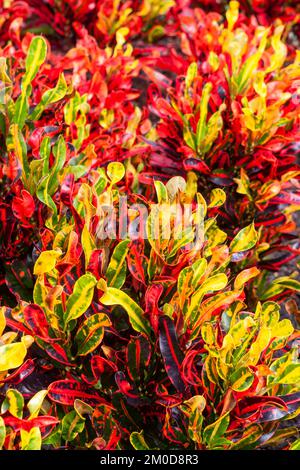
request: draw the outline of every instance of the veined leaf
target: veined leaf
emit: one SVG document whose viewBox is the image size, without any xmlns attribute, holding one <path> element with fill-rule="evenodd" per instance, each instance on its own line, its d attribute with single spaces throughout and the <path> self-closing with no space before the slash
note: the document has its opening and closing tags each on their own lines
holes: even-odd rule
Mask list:
<svg viewBox="0 0 300 470">
<path fill-rule="evenodd" d="M 222 189 L 218 188 L 214 188 L 211 192 L 210 197 L 210 201 L 208 207 L 209 208 L 218 207 L 224 204 L 226 200 L 226 194 Z"/>
<path fill-rule="evenodd" d="M 52 271 L 55 267 L 57 259 L 61 256 L 61 250 L 46 250 L 41 253 L 36 262 L 34 266 L 34 273 L 35 275 L 39 275 L 47 273 Z"/>
<path fill-rule="evenodd" d="M 58 174 L 63 167 L 66 160 L 66 143 L 63 136 L 60 135 L 57 142 L 53 148 L 53 152 L 55 156 L 55 160 L 54 164 L 51 168 L 50 173 L 48 187 L 48 191 L 50 195 L 54 194 L 58 186 Z"/>
<path fill-rule="evenodd" d="M 21 429 L 20 433 L 21 435 L 21 446 L 22 450 L 40 450 L 42 442 L 41 432 L 40 427 L 37 426 L 33 427 L 28 431 Z"/>
<path fill-rule="evenodd" d="M 222 289 L 226 286 L 228 281 L 227 276 L 223 273 L 219 273 L 207 279 L 197 291 L 192 295 L 190 303 L 185 319 L 188 322 L 193 322 L 195 314 L 199 309 L 202 300 L 205 295 L 210 292 L 214 292 Z"/>
<path fill-rule="evenodd" d="M 95 244 L 93 239 L 86 224 L 85 223 L 81 236 L 81 241 L 84 252 L 85 258 L 85 267 L 87 268 L 93 251 L 95 248 Z"/>
<path fill-rule="evenodd" d="M 108 287 L 106 291 L 100 300 L 104 305 L 121 305 L 126 311 L 129 317 L 129 320 L 133 328 L 137 331 L 145 334 L 149 337 L 151 334 L 151 328 L 149 323 L 147 319 L 144 314 L 144 312 L 141 307 L 134 302 L 126 293 L 118 289 L 112 287 Z"/>
<path fill-rule="evenodd" d="M 253 223 L 240 230 L 238 233 L 234 238 L 231 243 L 230 246 L 231 253 L 235 253 L 245 251 L 250 249 L 254 247 L 256 244 L 258 240 L 258 232 L 255 230 L 254 223 Z"/>
<path fill-rule="evenodd" d="M 88 389 L 82 384 L 74 380 L 64 379 L 66 380 L 61 380 L 52 382 L 48 388 L 48 397 L 55 402 L 65 405 L 73 405 L 76 398 L 77 399 L 81 399 L 87 403 L 92 406 L 102 404 L 110 407 L 112 406 L 92 389 Z"/>
<path fill-rule="evenodd" d="M 146 442 L 144 438 L 144 434 L 143 429 L 140 433 L 136 432 L 132 432 L 130 436 L 130 442 L 134 449 L 137 450 L 148 450 L 150 449 Z"/>
<path fill-rule="evenodd" d="M 63 417 L 62 422 L 62 436 L 65 441 L 70 442 L 68 441 L 73 441 L 77 436 L 79 434 L 84 430 L 85 424 L 85 420 L 80 417 L 76 412 L 77 411 L 73 410 L 72 411 L 68 413 Z"/>
<path fill-rule="evenodd" d="M 207 260 L 204 258 L 202 258 L 198 260 L 192 265 L 193 273 L 192 282 L 192 286 L 195 288 L 199 287 L 199 282 L 200 280 L 203 276 L 207 268 Z"/>
<path fill-rule="evenodd" d="M 79 317 L 86 312 L 90 305 L 92 301 L 94 293 L 94 288 L 97 283 L 96 278 L 90 273 L 86 273 L 78 279 L 75 283 L 73 291 L 67 302 L 66 310 L 65 315 L 65 326 L 69 322 Z"/>
<path fill-rule="evenodd" d="M 104 327 L 107 327 L 111 325 L 111 321 L 107 315 L 102 313 L 97 313 L 87 318 L 81 326 L 77 332 L 75 338 L 78 348 L 77 354 L 81 356 L 89 353 L 93 351 L 101 342 L 103 338 L 104 334 Z"/>
<path fill-rule="evenodd" d="M 214 445 L 218 440 L 219 439 L 223 437 L 229 425 L 230 419 L 229 412 L 227 412 L 227 413 L 221 416 L 213 423 L 207 426 L 206 427 L 203 432 L 203 440 L 208 444 L 209 448 L 215 447 L 214 446 Z"/>
<path fill-rule="evenodd" d="M 21 84 L 22 91 L 24 91 L 33 80 L 37 74 L 41 66 L 44 62 L 46 58 L 47 52 L 47 46 L 46 42 L 44 38 L 40 36 L 35 36 L 32 40 L 30 44 L 26 60 L 26 71 Z"/>
<path fill-rule="evenodd" d="M 1 412 L 4 413 L 7 411 L 14 417 L 22 419 L 23 415 L 24 401 L 24 399 L 22 395 L 19 391 L 12 389 L 8 389 L 6 393 L 6 396 L 4 402 L 2 403 Z"/>
<path fill-rule="evenodd" d="M 202 93 L 200 108 L 200 117 L 197 126 L 196 136 L 197 142 L 197 148 L 200 152 L 201 154 L 201 146 L 205 138 L 207 127 L 208 101 L 209 103 L 210 96 L 212 89 L 212 83 L 209 82 L 204 85 Z"/>
<path fill-rule="evenodd" d="M 243 288 L 243 287 L 248 281 L 254 277 L 256 277 L 260 272 L 256 267 L 252 267 L 244 270 L 239 273 L 236 278 L 234 284 L 234 288 L 235 290 L 239 290 Z"/>
<path fill-rule="evenodd" d="M 17 124 L 12 124 L 9 129 L 8 138 L 7 136 L 6 142 L 7 146 L 7 150 L 11 152 L 12 151 L 14 152 L 19 163 L 22 169 L 22 177 L 24 182 L 27 183 L 30 173 L 29 165 L 27 157 L 27 148 L 25 140 L 19 127 Z"/>
<path fill-rule="evenodd" d="M 296 292 L 300 292 L 300 283 L 298 280 L 286 277 L 281 277 L 283 278 L 278 278 L 273 280 L 272 282 L 264 291 L 260 296 L 261 301 L 262 300 L 266 300 L 270 298 L 274 297 L 288 290 L 291 290 Z"/>
<path fill-rule="evenodd" d="M 56 223 L 57 221 L 57 207 L 49 193 L 49 181 L 50 175 L 48 174 L 43 177 L 40 181 L 37 188 L 36 193 L 38 199 L 50 209 L 51 209 L 53 216 L 53 224 L 51 222 L 51 226 Z M 47 166 L 46 164 L 44 169 L 47 173 L 48 171 Z M 46 224 L 47 226 L 47 221 Z"/>
<path fill-rule="evenodd" d="M 46 91 L 42 96 L 40 103 L 37 105 L 29 117 L 33 121 L 38 120 L 45 108 L 50 104 L 55 103 L 60 100 L 66 95 L 68 87 L 63 73 L 61 73 L 59 77 L 58 81 L 55 87 Z"/>
<path fill-rule="evenodd" d="M 171 318 L 165 316 L 160 316 L 159 323 L 159 344 L 161 352 L 164 362 L 167 374 L 178 392 L 183 393 L 185 389 L 185 385 L 182 374 L 181 370 L 181 366 L 183 358 L 183 354 L 180 349 L 178 340 L 174 324 Z"/>
<path fill-rule="evenodd" d="M 247 367 L 244 367 L 240 368 L 232 374 L 230 378 L 231 384 L 231 388 L 237 392 L 241 392 L 245 391 L 250 388 L 254 380 L 254 376 L 252 372 Z"/>
<path fill-rule="evenodd" d="M 123 240 L 116 246 L 112 254 L 106 273 L 107 282 L 110 287 L 121 288 L 125 280 L 126 276 L 126 258 L 128 251 L 129 240 Z"/>
<path fill-rule="evenodd" d="M 291 364 L 287 365 L 287 366 L 283 372 L 278 378 L 274 379 L 273 383 L 280 384 L 289 384 L 291 385 L 300 383 L 300 363 L 296 363 L 298 364 Z"/>
</svg>

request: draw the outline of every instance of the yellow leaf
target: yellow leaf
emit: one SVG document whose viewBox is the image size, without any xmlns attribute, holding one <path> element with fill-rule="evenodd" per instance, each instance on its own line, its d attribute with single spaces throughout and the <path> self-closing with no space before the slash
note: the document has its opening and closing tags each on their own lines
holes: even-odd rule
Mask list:
<svg viewBox="0 0 300 470">
<path fill-rule="evenodd" d="M 228 10 L 226 12 L 226 18 L 228 23 L 228 27 L 229 31 L 232 31 L 233 28 L 238 19 L 239 13 L 239 2 L 237 1 L 230 1 Z"/>
<path fill-rule="evenodd" d="M 21 342 L 9 344 L 0 346 L 0 372 L 5 371 L 19 367 L 22 364 L 27 352 L 26 346 Z"/>
<path fill-rule="evenodd" d="M 253 223 L 240 230 L 237 234 L 232 241 L 230 245 L 230 249 L 231 253 L 235 253 L 245 251 L 250 249 L 254 247 L 256 244 L 258 240 L 258 234 L 256 230 L 255 229 L 254 223 Z"/>
<path fill-rule="evenodd" d="M 44 400 L 48 392 L 48 390 L 41 390 L 35 394 L 29 401 L 27 404 L 27 407 L 30 413 L 30 415 L 29 419 L 32 419 L 38 416 L 40 410 L 42 406 Z"/>
<path fill-rule="evenodd" d="M 6 321 L 4 311 L 5 313 L 5 307 L 0 307 L 0 338 L 4 330 L 6 325 Z"/>
<path fill-rule="evenodd" d="M 217 71 L 219 67 L 219 59 L 217 55 L 217 54 L 212 51 L 210 51 L 208 58 L 208 62 L 211 67 L 213 72 Z"/>
<path fill-rule="evenodd" d="M 107 169 L 107 174 L 110 179 L 112 184 L 115 184 L 119 182 L 124 177 L 125 173 L 125 168 L 123 164 L 119 162 L 112 162 L 108 164 Z"/>
<path fill-rule="evenodd" d="M 182 403 L 191 410 L 189 411 L 192 413 L 197 409 L 201 412 L 205 409 L 206 403 L 206 401 L 203 395 L 196 395 L 185 401 Z"/>
<path fill-rule="evenodd" d="M 224 204 L 226 200 L 226 192 L 219 188 L 214 188 L 211 192 L 210 197 L 210 201 L 208 207 L 209 208 L 218 207 Z"/>
<path fill-rule="evenodd" d="M 48 250 L 41 253 L 36 262 L 34 268 L 34 273 L 35 275 L 39 275 L 47 273 L 51 271 L 55 268 L 56 262 L 56 261 L 61 255 L 61 250 Z"/>
<path fill-rule="evenodd" d="M 239 290 L 243 288 L 244 284 L 254 277 L 256 277 L 260 272 L 256 267 L 252 267 L 244 270 L 238 274 L 235 280 L 234 284 L 234 288 L 235 290 Z"/>
</svg>

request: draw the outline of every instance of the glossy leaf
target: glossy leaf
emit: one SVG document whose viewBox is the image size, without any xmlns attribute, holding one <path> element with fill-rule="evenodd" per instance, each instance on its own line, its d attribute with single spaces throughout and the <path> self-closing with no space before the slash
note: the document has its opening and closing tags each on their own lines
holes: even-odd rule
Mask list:
<svg viewBox="0 0 300 470">
<path fill-rule="evenodd" d="M 73 291 L 67 302 L 65 316 L 65 324 L 79 317 L 85 313 L 91 304 L 94 293 L 94 288 L 97 282 L 96 278 L 90 273 L 86 273 L 77 280 L 74 286 Z"/>
<path fill-rule="evenodd" d="M 126 293 L 122 291 L 112 287 L 108 287 L 106 291 L 100 300 L 104 305 L 119 305 L 123 307 L 126 311 L 128 315 L 130 323 L 135 330 L 150 336 L 151 332 L 151 329 L 148 321 L 145 317 L 144 313 L 140 306 L 129 297 Z"/>
<path fill-rule="evenodd" d="M 77 354 L 80 356 L 88 354 L 98 347 L 102 340 L 104 335 L 104 327 L 110 327 L 111 323 L 108 316 L 102 313 L 98 313 L 87 318 L 78 330 L 75 339 L 78 349 Z"/>
</svg>

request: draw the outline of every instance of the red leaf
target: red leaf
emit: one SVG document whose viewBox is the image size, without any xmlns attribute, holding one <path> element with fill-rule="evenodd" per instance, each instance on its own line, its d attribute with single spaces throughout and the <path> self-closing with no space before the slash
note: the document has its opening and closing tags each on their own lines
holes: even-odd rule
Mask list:
<svg viewBox="0 0 300 470">
<path fill-rule="evenodd" d="M 0 379 L 0 383 L 9 383 L 18 384 L 21 382 L 33 372 L 35 367 L 34 366 L 34 362 L 32 359 L 28 359 L 16 370 L 12 373 L 4 378 Z"/>
<path fill-rule="evenodd" d="M 21 197 L 15 196 L 12 203 L 12 209 L 14 214 L 16 218 L 22 220 L 25 218 L 29 218 L 33 215 L 35 208 L 34 200 L 30 193 L 26 190 L 22 190 L 21 193 Z"/>
<path fill-rule="evenodd" d="M 24 312 L 24 319 L 27 326 L 31 328 L 35 335 L 39 336 L 43 338 L 49 338 L 49 325 L 46 316 L 44 312 L 40 306 L 35 304 L 32 304 L 25 307 Z"/>
<path fill-rule="evenodd" d="M 75 399 L 81 399 L 87 403 L 93 406 L 100 404 L 110 405 L 105 399 L 95 393 L 91 393 L 90 391 L 86 391 L 86 387 L 79 383 L 74 380 L 65 379 L 54 382 L 48 387 L 48 397 L 52 400 L 58 403 L 65 405 L 73 405 Z"/>
</svg>

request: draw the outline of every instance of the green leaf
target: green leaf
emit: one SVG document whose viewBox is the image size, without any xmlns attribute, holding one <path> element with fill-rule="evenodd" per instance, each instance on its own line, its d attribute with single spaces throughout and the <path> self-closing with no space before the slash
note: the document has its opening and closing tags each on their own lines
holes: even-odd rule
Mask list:
<svg viewBox="0 0 300 470">
<path fill-rule="evenodd" d="M 12 151 L 14 152 L 20 165 L 22 169 L 22 176 L 24 183 L 28 184 L 27 183 L 30 173 L 29 165 L 27 157 L 27 146 L 25 140 L 19 127 L 17 124 L 12 124 L 9 129 L 9 132 L 6 140 L 7 150 L 11 152 Z"/>
<path fill-rule="evenodd" d="M 116 246 L 111 257 L 106 273 L 107 282 L 110 287 L 121 288 L 126 278 L 126 257 L 128 252 L 128 248 L 129 240 L 123 240 Z"/>
<path fill-rule="evenodd" d="M 2 412 L 8 410 L 12 416 L 16 417 L 17 418 L 22 419 L 23 415 L 24 401 L 24 399 L 22 395 L 19 391 L 13 389 L 9 389 L 6 393 L 6 397 L 2 405 L 2 409 L 1 410 Z"/>
<path fill-rule="evenodd" d="M 62 420 L 62 436 L 65 441 L 69 442 L 74 440 L 77 436 L 79 434 L 84 430 L 85 424 L 85 420 L 81 418 L 75 410 L 72 410 L 72 411 L 65 415 Z"/>
<path fill-rule="evenodd" d="M 44 62 L 46 58 L 47 52 L 47 46 L 46 42 L 44 38 L 40 36 L 35 36 L 32 40 L 30 44 L 26 60 L 26 71 L 23 77 L 21 87 L 23 92 L 33 80 L 37 74 L 41 66 Z"/>
<path fill-rule="evenodd" d="M 25 123 L 26 119 L 28 115 L 29 104 L 28 100 L 31 93 L 31 86 L 28 86 L 21 94 L 16 101 L 15 106 L 15 111 L 13 119 L 13 123 L 18 125 L 20 131 L 23 127 Z"/>
<path fill-rule="evenodd" d="M 280 384 L 288 384 L 292 385 L 296 384 L 300 384 L 300 363 L 296 364 L 289 364 L 285 369 L 281 375 L 279 377 L 274 379 L 273 383 Z"/>
<path fill-rule="evenodd" d="M 136 304 L 126 293 L 122 291 L 112 287 L 108 287 L 106 291 L 100 300 L 104 305 L 121 305 L 126 311 L 129 317 L 129 320 L 134 330 L 145 334 L 149 337 L 151 334 L 151 329 L 150 325 L 148 321 L 144 315 L 144 312 L 139 305 Z"/>
<path fill-rule="evenodd" d="M 40 103 L 37 105 L 29 117 L 33 121 L 39 119 L 42 113 L 46 107 L 50 104 L 56 103 L 58 101 L 64 98 L 66 94 L 68 89 L 66 81 L 63 73 L 61 73 L 59 77 L 58 81 L 55 87 L 46 91 L 42 96 Z"/>
<path fill-rule="evenodd" d="M 209 100 L 212 89 L 212 83 L 209 82 L 204 85 L 202 93 L 201 101 L 200 106 L 200 117 L 197 126 L 196 137 L 197 135 L 197 148 L 200 152 L 201 154 L 201 146 L 205 138 L 206 133 L 207 129 L 207 124 L 208 104 Z"/>
<path fill-rule="evenodd" d="M 186 73 L 185 84 L 187 90 L 187 94 L 188 92 L 188 90 L 192 85 L 194 81 L 197 76 L 198 72 L 198 67 L 196 62 L 192 62 L 189 66 Z M 188 97 L 188 93 L 187 95 Z"/>
<path fill-rule="evenodd" d="M 167 188 L 161 181 L 157 180 L 158 181 L 154 181 L 154 184 L 156 192 L 158 203 L 161 204 L 168 203 L 169 200 Z"/>
<path fill-rule="evenodd" d="M 86 224 L 85 223 L 81 236 L 81 242 L 83 249 L 85 257 L 85 265 L 86 269 L 87 269 L 91 255 L 93 251 L 95 248 L 95 244 Z"/>
<path fill-rule="evenodd" d="M 231 243 L 230 246 L 231 253 L 235 253 L 245 251 L 250 249 L 254 247 L 256 244 L 258 240 L 258 234 L 256 230 L 255 231 L 254 223 L 253 223 L 240 230 L 238 233 L 234 238 Z"/>
<path fill-rule="evenodd" d="M 241 367 L 231 375 L 230 380 L 231 384 L 231 388 L 235 391 L 240 392 L 246 391 L 249 387 L 250 388 L 254 380 L 254 376 L 251 372 L 247 367 Z"/>
<path fill-rule="evenodd" d="M 295 292 L 300 292 L 300 282 L 295 279 L 290 278 L 286 277 L 282 277 L 272 281 L 272 282 L 264 291 L 259 297 L 261 300 L 265 300 L 276 296 L 288 290 L 291 290 Z"/>
<path fill-rule="evenodd" d="M 101 342 L 103 338 L 104 334 L 104 327 L 107 327 L 111 325 L 111 321 L 107 315 L 102 313 L 97 313 L 87 318 L 78 330 L 78 331 L 75 337 L 75 342 L 77 343 L 78 349 L 77 355 L 81 356 L 86 355 L 94 350 Z"/>
<path fill-rule="evenodd" d="M 66 144 L 64 139 L 62 135 L 60 135 L 53 149 L 53 152 L 55 156 L 55 161 L 50 171 L 48 190 L 49 194 L 52 195 L 54 194 L 58 186 L 58 174 L 63 167 L 66 160 Z"/>
<path fill-rule="evenodd" d="M 67 302 L 66 310 L 65 315 L 65 326 L 69 322 L 79 317 L 85 313 L 89 307 L 92 301 L 94 293 L 94 288 L 97 282 L 96 278 L 90 273 L 86 273 L 78 279 L 75 283 L 73 291 Z"/>
<path fill-rule="evenodd" d="M 2 417 L 0 415 L 0 449 L 1 451 L 4 444 L 6 436 L 6 429 L 4 421 Z"/>
<path fill-rule="evenodd" d="M 201 278 L 204 274 L 207 268 L 207 260 L 204 258 L 202 258 L 193 263 L 192 267 L 193 271 L 192 286 L 195 288 L 199 287 L 199 282 Z"/>
<path fill-rule="evenodd" d="M 229 413 L 228 411 L 227 413 L 221 416 L 213 423 L 209 425 L 204 429 L 203 434 L 203 438 L 204 442 L 206 442 L 209 447 L 210 448 L 214 447 L 217 443 L 219 439 L 223 437 L 226 432 L 230 422 L 230 418 Z"/>
<path fill-rule="evenodd" d="M 206 294 L 224 289 L 226 286 L 228 281 L 227 276 L 223 273 L 219 273 L 207 279 L 203 283 L 196 292 L 192 295 L 190 303 L 185 319 L 188 322 L 193 322 L 196 313 L 199 309 L 203 298 Z"/>
<path fill-rule="evenodd" d="M 297 440 L 293 442 L 289 449 L 290 450 L 300 450 L 300 439 L 297 439 Z"/>
<path fill-rule="evenodd" d="M 36 193 L 37 198 L 50 209 L 53 215 L 51 220 L 50 227 L 49 226 L 49 218 L 45 225 L 52 229 L 52 224 L 56 224 L 57 220 L 57 207 L 49 193 L 49 180 L 50 176 L 49 174 L 45 176 L 44 176 L 40 181 L 37 188 Z M 47 168 L 45 171 L 47 172 Z"/>
<path fill-rule="evenodd" d="M 148 450 L 150 449 L 146 442 L 144 438 L 144 432 L 143 429 L 140 433 L 136 432 L 132 432 L 130 436 L 130 442 L 134 449 L 137 450 Z"/>
<path fill-rule="evenodd" d="M 22 450 L 39 450 L 41 449 L 42 441 L 41 432 L 39 427 L 32 427 L 29 432 L 26 431 L 22 429 L 20 433 L 21 433 L 21 446 Z"/>
<path fill-rule="evenodd" d="M 48 390 L 41 390 L 35 394 L 29 401 L 27 404 L 27 407 L 30 413 L 30 419 L 37 417 L 39 413 L 42 406 L 44 400 L 48 392 Z"/>
</svg>

